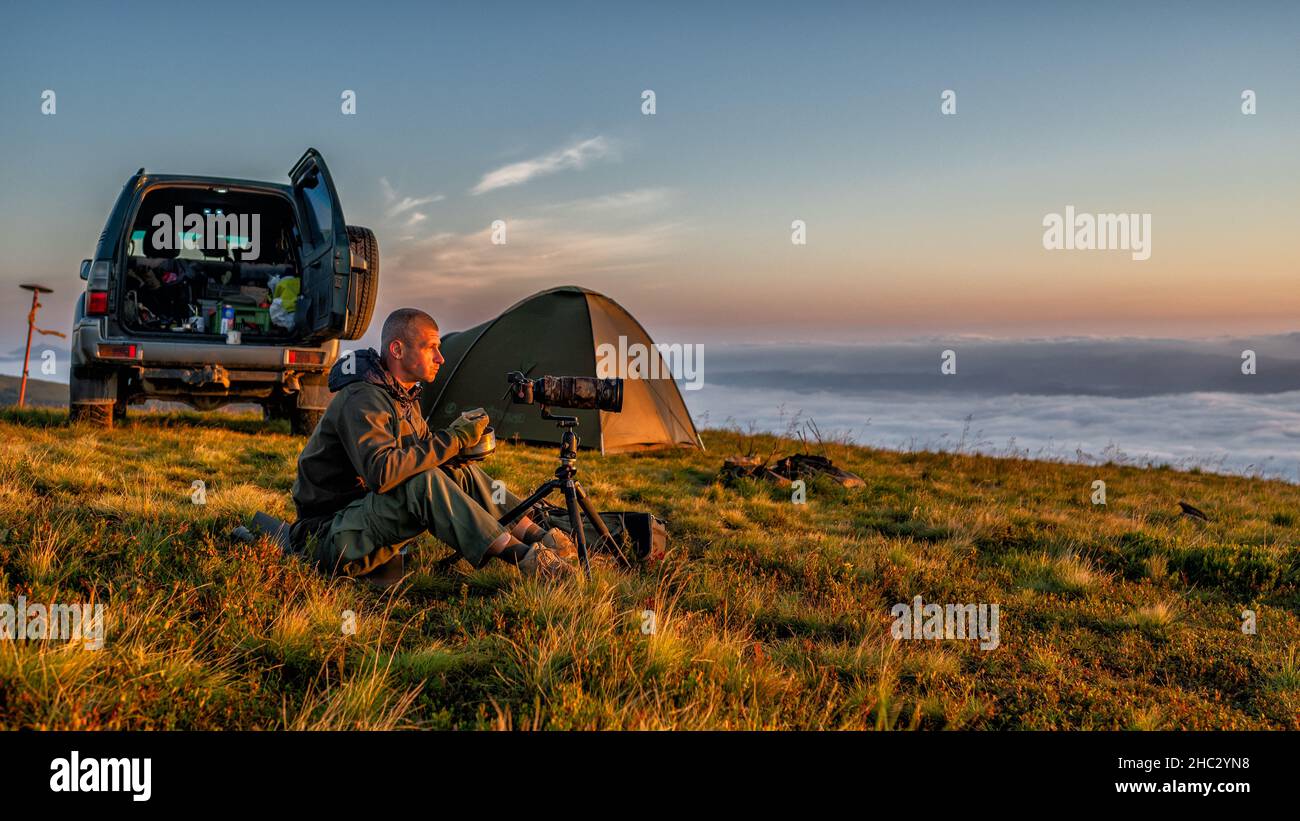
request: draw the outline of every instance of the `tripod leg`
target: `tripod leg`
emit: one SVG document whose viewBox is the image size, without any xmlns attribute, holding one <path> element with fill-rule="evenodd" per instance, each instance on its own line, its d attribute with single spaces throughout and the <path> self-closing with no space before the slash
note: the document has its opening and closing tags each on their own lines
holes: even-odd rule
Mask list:
<svg viewBox="0 0 1300 821">
<path fill-rule="evenodd" d="M 579 508 L 578 495 L 575 489 L 575 483 L 570 480 L 561 484 L 570 521 L 573 525 L 573 536 L 585 577 L 590 580 L 590 570 L 588 553 L 583 524 Z"/>
<path fill-rule="evenodd" d="M 537 502 L 543 499 L 560 486 L 559 480 L 551 479 L 543 484 L 531 495 L 522 501 L 513 509 L 498 519 L 499 524 L 508 527 L 512 525 Z"/>
<path fill-rule="evenodd" d="M 591 522 L 605 544 L 626 563 L 627 558 L 605 524 L 603 520 L 595 509 L 581 485 L 575 481 L 575 493 L 581 508 Z M 597 542 L 597 548 L 602 543 Z"/>
</svg>

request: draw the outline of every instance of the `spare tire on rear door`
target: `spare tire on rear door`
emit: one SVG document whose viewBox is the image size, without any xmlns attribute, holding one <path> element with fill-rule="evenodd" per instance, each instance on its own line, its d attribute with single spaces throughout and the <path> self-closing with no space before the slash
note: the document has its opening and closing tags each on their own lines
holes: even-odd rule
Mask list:
<svg viewBox="0 0 1300 821">
<path fill-rule="evenodd" d="M 371 320 L 377 294 L 379 275 L 379 255 L 378 244 L 374 233 L 367 228 L 348 225 L 347 229 L 350 246 L 352 287 L 346 326 L 342 335 L 345 340 L 358 340 L 366 331 Z"/>
</svg>

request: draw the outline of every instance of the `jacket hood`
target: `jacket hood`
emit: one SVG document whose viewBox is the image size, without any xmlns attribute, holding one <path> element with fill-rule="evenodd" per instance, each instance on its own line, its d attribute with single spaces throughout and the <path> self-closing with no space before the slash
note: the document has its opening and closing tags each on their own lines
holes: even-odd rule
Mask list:
<svg viewBox="0 0 1300 821">
<path fill-rule="evenodd" d="M 337 392 L 347 386 L 356 382 L 365 382 L 385 390 L 396 400 L 404 402 L 412 401 L 418 397 L 421 387 L 418 383 L 409 390 L 404 389 L 384 366 L 380 355 L 371 347 L 340 358 L 331 368 L 328 378 L 328 387 L 331 392 Z"/>
</svg>

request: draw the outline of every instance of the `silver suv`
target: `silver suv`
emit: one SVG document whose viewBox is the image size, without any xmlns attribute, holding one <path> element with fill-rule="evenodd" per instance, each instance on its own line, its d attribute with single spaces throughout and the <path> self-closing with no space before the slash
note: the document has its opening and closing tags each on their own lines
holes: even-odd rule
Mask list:
<svg viewBox="0 0 1300 821">
<path fill-rule="evenodd" d="M 327 373 L 339 354 L 339 339 L 356 340 L 364 334 L 372 316 L 378 284 L 379 262 L 377 241 L 369 229 L 346 225 L 334 185 L 321 155 L 310 148 L 289 172 L 289 185 L 222 178 L 150 174 L 142 168 L 128 180 L 111 212 L 92 259 L 82 261 L 81 277 L 88 284 L 76 307 L 71 348 L 70 419 L 109 427 L 125 416 L 127 406 L 153 399 L 182 402 L 203 411 L 233 403 L 260 403 L 268 419 L 288 419 L 295 434 L 310 434 L 328 402 Z"/>
</svg>

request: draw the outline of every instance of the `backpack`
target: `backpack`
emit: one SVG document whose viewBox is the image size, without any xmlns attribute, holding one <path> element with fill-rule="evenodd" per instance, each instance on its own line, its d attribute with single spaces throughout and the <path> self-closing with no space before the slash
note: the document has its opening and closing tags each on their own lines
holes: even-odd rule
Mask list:
<svg viewBox="0 0 1300 821">
<path fill-rule="evenodd" d="M 625 564 L 630 564 L 634 561 L 649 562 L 661 560 L 665 555 L 668 543 L 667 522 L 649 513 L 636 511 L 601 512 L 601 518 L 615 540 L 615 545 L 599 544 L 602 540 L 587 516 L 582 516 L 585 541 L 592 553 L 603 552 L 616 556 Z M 558 527 L 568 533 L 572 533 L 572 525 L 566 508 L 543 501 L 535 505 L 531 514 L 533 521 L 546 528 Z"/>
</svg>

